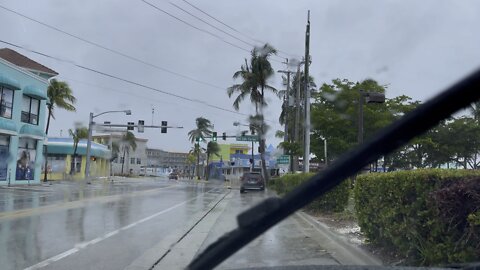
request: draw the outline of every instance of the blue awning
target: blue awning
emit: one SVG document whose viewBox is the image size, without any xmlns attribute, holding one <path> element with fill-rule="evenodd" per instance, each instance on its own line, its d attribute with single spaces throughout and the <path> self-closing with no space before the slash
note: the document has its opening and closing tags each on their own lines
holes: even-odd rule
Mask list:
<svg viewBox="0 0 480 270">
<path fill-rule="evenodd" d="M 1 118 L 0 119 L 0 133 L 12 135 L 17 135 L 17 127 L 15 122 L 13 121 Z"/>
<path fill-rule="evenodd" d="M 47 144 L 47 150 L 49 154 L 62 154 L 69 155 L 73 154 L 74 148 L 74 143 L 72 138 L 49 138 Z M 107 146 L 93 142 L 92 141 L 91 148 L 91 156 L 107 159 L 111 158 L 111 152 Z M 86 140 L 81 140 L 77 147 L 77 155 L 84 156 L 86 155 L 86 149 L 87 144 Z"/>
<path fill-rule="evenodd" d="M 15 80 L 7 77 L 0 73 L 0 85 L 1 85 L 10 89 L 17 90 L 18 90 L 21 88 L 19 83 Z"/>
<path fill-rule="evenodd" d="M 44 139 L 45 135 L 45 134 L 42 129 L 41 129 L 37 126 L 32 125 L 28 124 L 25 124 L 21 127 L 20 132 L 20 136 L 23 137 L 29 137 L 35 139 L 40 139 L 38 140 Z"/>
<path fill-rule="evenodd" d="M 30 86 L 26 86 L 23 90 L 24 95 L 43 100 L 47 100 L 48 99 L 46 91 L 44 91 L 41 89 L 35 86 L 29 85 Z"/>
</svg>

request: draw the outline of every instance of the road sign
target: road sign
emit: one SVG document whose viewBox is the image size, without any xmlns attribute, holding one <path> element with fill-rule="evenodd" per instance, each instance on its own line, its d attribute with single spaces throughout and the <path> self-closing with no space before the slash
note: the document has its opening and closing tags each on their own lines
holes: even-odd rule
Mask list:
<svg viewBox="0 0 480 270">
<path fill-rule="evenodd" d="M 277 159 L 277 164 L 289 164 L 290 162 L 290 156 L 288 155 L 283 155 L 278 158 Z"/>
<path fill-rule="evenodd" d="M 259 136 L 255 135 L 244 135 L 242 136 L 238 136 L 236 137 L 236 141 L 259 141 Z"/>
</svg>

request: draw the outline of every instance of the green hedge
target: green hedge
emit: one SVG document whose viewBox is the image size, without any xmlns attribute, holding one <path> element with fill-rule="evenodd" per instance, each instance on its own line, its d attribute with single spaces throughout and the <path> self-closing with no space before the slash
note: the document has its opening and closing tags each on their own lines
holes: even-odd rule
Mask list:
<svg viewBox="0 0 480 270">
<path fill-rule="evenodd" d="M 342 212 L 348 204 L 348 199 L 350 190 L 350 186 L 348 181 L 344 181 L 344 182 L 319 198 L 315 200 L 307 206 L 308 209 L 321 211 L 324 212 Z M 311 173 L 308 173 L 306 174 L 287 174 L 275 180 L 274 188 L 279 195 L 283 195 L 289 192 L 299 185 L 307 180 L 315 174 Z"/>
<path fill-rule="evenodd" d="M 397 252 L 407 259 L 407 263 L 423 265 L 439 265 L 460 262 L 474 261 L 480 259 L 480 173 L 476 171 L 431 169 L 385 173 L 367 174 L 357 177 L 354 190 L 355 205 L 359 226 L 371 242 Z"/>
</svg>

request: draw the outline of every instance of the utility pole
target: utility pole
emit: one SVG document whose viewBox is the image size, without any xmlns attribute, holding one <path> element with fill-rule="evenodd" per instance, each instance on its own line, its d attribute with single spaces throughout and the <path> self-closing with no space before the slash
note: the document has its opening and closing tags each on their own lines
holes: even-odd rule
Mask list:
<svg viewBox="0 0 480 270">
<path fill-rule="evenodd" d="M 364 94 L 362 90 L 359 91 L 358 109 L 358 129 L 357 140 L 359 145 L 363 143 L 363 133 L 364 128 L 363 121 L 363 114 L 364 98 Z"/>
<path fill-rule="evenodd" d="M 300 122 L 300 84 L 300 63 L 297 68 L 297 85 L 295 101 L 295 117 L 294 138 L 294 142 L 298 142 L 299 140 L 299 132 L 300 126 L 299 128 Z M 298 156 L 295 156 L 293 166 L 294 171 L 298 171 Z"/>
<path fill-rule="evenodd" d="M 304 167 L 303 171 L 307 173 L 309 170 L 310 145 L 310 100 L 309 77 L 309 71 L 310 57 L 309 53 L 310 39 L 310 11 L 308 11 L 305 42 L 305 68 L 304 75 L 305 83 L 304 81 L 305 93 L 305 126 L 304 145 L 305 143 L 304 150 Z"/>
</svg>

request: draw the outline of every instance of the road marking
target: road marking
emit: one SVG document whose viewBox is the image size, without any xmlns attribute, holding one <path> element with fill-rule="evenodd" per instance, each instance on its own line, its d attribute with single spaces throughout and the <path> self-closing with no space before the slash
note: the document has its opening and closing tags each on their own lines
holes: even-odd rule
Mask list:
<svg viewBox="0 0 480 270">
<path fill-rule="evenodd" d="M 68 250 L 38 263 L 29 267 L 25 268 L 25 270 L 30 270 L 42 268 L 49 265 L 51 263 L 57 261 L 75 253 L 91 245 L 95 244 L 111 237 L 115 235 L 121 231 L 131 228 L 154 218 L 160 215 L 164 214 L 200 197 L 219 188 L 214 188 L 200 195 L 194 197 L 190 199 L 177 204 L 151 215 L 147 217 L 132 223 L 121 228 L 105 234 L 101 236 L 89 241 L 76 244 L 74 248 Z"/>
<path fill-rule="evenodd" d="M 127 194 L 119 194 L 89 198 L 85 199 L 68 202 L 64 202 L 56 203 L 50 205 L 33 208 L 23 209 L 0 213 L 0 220 L 19 218 L 35 215 L 39 215 L 57 211 L 67 209 L 72 209 L 81 207 L 85 206 L 90 203 L 105 203 L 115 201 L 123 198 L 141 196 L 145 196 L 154 194 L 162 191 L 169 188 L 177 187 L 177 185 L 172 185 L 164 187 L 140 191 L 135 191 L 131 193 Z"/>
</svg>

